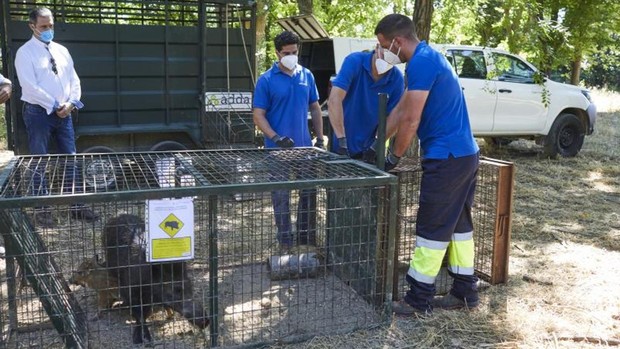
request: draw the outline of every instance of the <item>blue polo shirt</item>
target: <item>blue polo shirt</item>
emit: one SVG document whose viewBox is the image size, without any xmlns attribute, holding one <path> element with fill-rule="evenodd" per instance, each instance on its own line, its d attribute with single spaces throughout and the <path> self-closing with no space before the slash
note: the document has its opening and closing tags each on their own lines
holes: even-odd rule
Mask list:
<svg viewBox="0 0 620 349">
<path fill-rule="evenodd" d="M 424 158 L 435 159 L 446 159 L 451 155 L 457 158 L 477 153 L 479 149 L 471 130 L 468 113 L 464 96 L 458 77 L 444 56 L 422 41 L 417 47 L 406 68 L 407 84 L 408 90 L 419 90 L 430 91 L 422 113 L 421 121 L 417 132 L 423 152 Z"/>
<path fill-rule="evenodd" d="M 259 77 L 255 89 L 253 99 L 253 108 L 260 108 L 266 110 L 266 118 L 273 130 L 281 136 L 287 136 L 293 139 L 295 146 L 312 146 L 308 123 L 308 115 L 309 105 L 318 101 L 318 93 L 314 77 L 310 71 L 298 64 L 291 76 L 281 71 L 277 61 L 271 68 Z M 277 147 L 273 141 L 265 136 L 265 148 L 271 148 Z"/>
<path fill-rule="evenodd" d="M 343 101 L 345 134 L 347 138 L 347 144 L 350 155 L 354 156 L 365 150 L 373 143 L 378 123 L 378 93 L 388 93 L 387 114 L 396 106 L 404 91 L 404 79 L 399 69 L 394 68 L 382 76 L 378 81 L 374 81 L 372 74 L 372 52 L 354 52 L 346 57 L 338 74 L 332 85 L 340 88 L 347 92 Z M 335 151 L 337 147 L 337 139 L 334 133 L 330 150 Z"/>
</svg>

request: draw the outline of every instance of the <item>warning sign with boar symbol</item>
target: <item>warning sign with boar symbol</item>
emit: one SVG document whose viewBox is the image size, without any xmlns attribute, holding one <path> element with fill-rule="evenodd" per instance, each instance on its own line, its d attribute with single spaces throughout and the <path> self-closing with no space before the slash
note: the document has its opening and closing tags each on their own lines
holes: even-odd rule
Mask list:
<svg viewBox="0 0 620 349">
<path fill-rule="evenodd" d="M 184 224 L 183 223 L 180 219 L 173 214 L 171 213 L 161 222 L 159 226 L 165 233 L 171 237 L 174 237 L 182 228 Z"/>
</svg>

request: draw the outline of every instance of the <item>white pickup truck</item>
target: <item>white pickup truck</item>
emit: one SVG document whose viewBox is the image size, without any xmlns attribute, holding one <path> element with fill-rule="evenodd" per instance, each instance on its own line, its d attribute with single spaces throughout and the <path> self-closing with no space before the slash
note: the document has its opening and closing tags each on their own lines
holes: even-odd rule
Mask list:
<svg viewBox="0 0 620 349">
<path fill-rule="evenodd" d="M 521 138 L 532 139 L 544 147 L 545 154 L 552 157 L 559 155 L 566 157 L 573 157 L 580 151 L 584 141 L 584 136 L 593 133 L 596 116 L 596 108 L 590 97 L 588 90 L 577 86 L 559 83 L 545 78 L 543 83 L 539 84 L 534 82 L 535 67 L 520 57 L 501 50 L 495 49 L 469 46 L 433 44 L 433 47 L 445 54 L 459 76 L 466 100 L 472 129 L 476 137 L 483 137 L 489 142 L 496 144 L 506 143 L 513 139 Z"/>
<path fill-rule="evenodd" d="M 596 108 L 590 97 L 588 90 L 576 86 L 555 82 L 545 78 L 543 83 L 535 83 L 534 78 L 537 69 L 525 60 L 508 52 L 492 48 L 442 44 L 430 44 L 445 55 L 459 76 L 466 100 L 473 132 L 476 137 L 482 137 L 493 145 L 505 144 L 515 139 L 532 139 L 544 147 L 545 154 L 550 157 L 560 156 L 572 157 L 578 154 L 582 147 L 585 135 L 593 134 L 596 116 Z M 330 76 L 336 75 L 344 59 L 350 52 L 375 48 L 376 39 L 345 38 L 330 38 L 314 17 L 305 15 L 279 20 L 282 27 L 297 33 L 302 40 L 300 52 L 300 63 L 312 71 L 316 79 L 321 100 L 326 100 Z M 399 67 L 404 70 L 404 64 Z"/>
</svg>

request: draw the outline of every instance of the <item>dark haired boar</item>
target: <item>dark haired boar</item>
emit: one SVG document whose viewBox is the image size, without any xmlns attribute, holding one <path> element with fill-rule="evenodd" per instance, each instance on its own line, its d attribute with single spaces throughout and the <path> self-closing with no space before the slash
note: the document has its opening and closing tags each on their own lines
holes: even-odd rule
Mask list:
<svg viewBox="0 0 620 349">
<path fill-rule="evenodd" d="M 162 307 L 170 308 L 181 314 L 192 323 L 203 330 L 210 322 L 206 317 L 202 302 L 193 300 L 193 287 L 188 275 L 186 263 L 182 261 L 174 262 L 150 263 L 146 261 L 145 249 L 146 245 L 144 220 L 134 215 L 124 214 L 108 220 L 104 229 L 103 244 L 106 251 L 106 266 L 111 274 L 117 278 L 124 305 L 129 307 L 131 313 L 137 324 L 133 331 L 133 344 L 153 341 L 145 321 L 153 312 L 155 307 Z"/>
</svg>

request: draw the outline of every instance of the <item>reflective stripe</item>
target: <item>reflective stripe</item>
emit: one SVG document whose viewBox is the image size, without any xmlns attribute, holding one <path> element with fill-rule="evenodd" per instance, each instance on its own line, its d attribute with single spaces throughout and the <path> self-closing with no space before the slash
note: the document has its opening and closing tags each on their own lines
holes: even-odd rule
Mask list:
<svg viewBox="0 0 620 349">
<path fill-rule="evenodd" d="M 473 234 L 471 232 L 465 233 L 453 234 L 453 239 L 448 247 L 449 259 L 448 257 L 449 270 L 455 274 L 466 275 L 473 275 L 474 269 L 474 247 Z"/>
<path fill-rule="evenodd" d="M 446 250 L 449 244 L 449 240 L 448 242 L 437 241 L 426 239 L 422 237 L 418 236 L 416 236 L 416 248 L 421 247 L 422 247 L 435 250 Z"/>
<path fill-rule="evenodd" d="M 452 240 L 455 241 L 460 241 L 473 240 L 473 231 L 469 231 L 471 232 L 456 233 L 452 234 Z"/>
<path fill-rule="evenodd" d="M 413 278 L 415 280 L 424 283 L 430 284 L 434 284 L 436 277 L 428 276 L 422 274 L 411 268 L 410 267 L 407 274 Z"/>
<path fill-rule="evenodd" d="M 418 281 L 429 283 L 434 283 L 435 278 L 439 272 L 441 266 L 446 252 L 446 248 L 442 249 L 434 249 L 426 247 L 416 247 L 410 263 L 410 266 L 408 274 Z"/>
<path fill-rule="evenodd" d="M 452 266 L 448 266 L 448 270 L 453 273 L 455 274 L 462 275 L 473 275 L 474 273 L 474 267 L 463 267 L 455 266 L 457 267 Z"/>
</svg>

